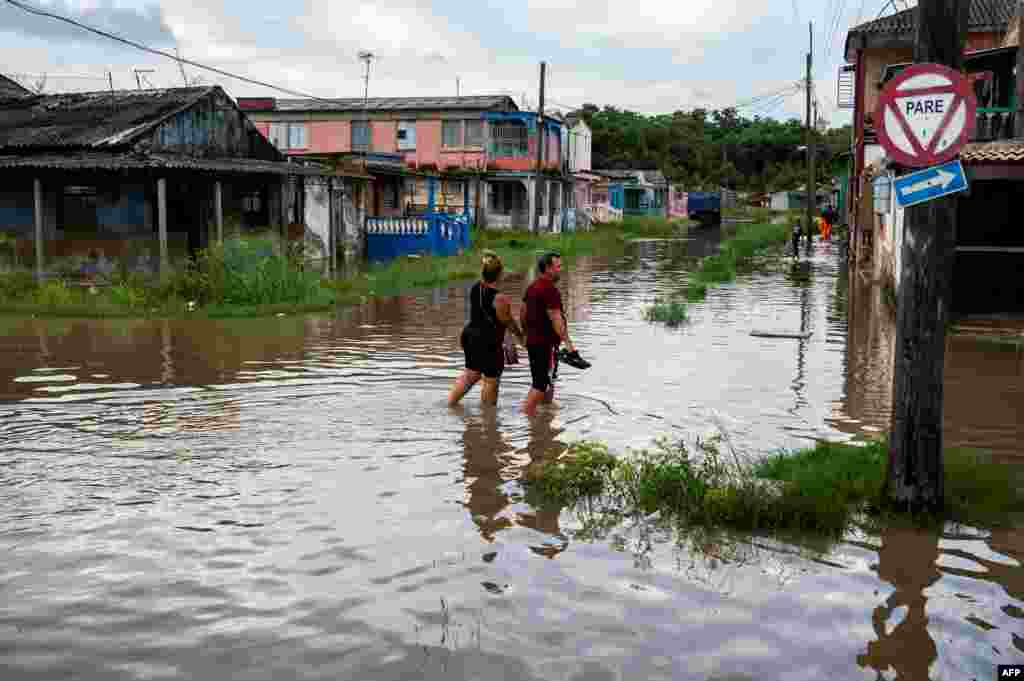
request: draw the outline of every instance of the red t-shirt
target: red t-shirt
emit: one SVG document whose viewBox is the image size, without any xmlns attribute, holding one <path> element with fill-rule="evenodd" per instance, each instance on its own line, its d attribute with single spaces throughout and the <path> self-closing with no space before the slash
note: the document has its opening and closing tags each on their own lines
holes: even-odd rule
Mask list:
<svg viewBox="0 0 1024 681">
<path fill-rule="evenodd" d="M 560 338 L 556 332 L 547 311 L 553 309 L 562 310 L 562 301 L 560 292 L 548 278 L 538 278 L 528 287 L 523 299 L 526 306 L 527 344 L 557 346 L 560 342 Z"/>
</svg>

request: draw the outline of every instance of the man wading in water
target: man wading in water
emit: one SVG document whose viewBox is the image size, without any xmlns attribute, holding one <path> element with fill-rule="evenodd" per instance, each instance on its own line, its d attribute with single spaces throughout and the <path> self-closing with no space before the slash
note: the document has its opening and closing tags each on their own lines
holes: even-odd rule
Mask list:
<svg viewBox="0 0 1024 681">
<path fill-rule="evenodd" d="M 569 352 L 574 353 L 575 349 L 569 337 L 567 325 L 562 308 L 561 294 L 555 286 L 560 277 L 561 265 L 560 255 L 550 251 L 537 262 L 538 277 L 528 288 L 524 297 L 524 305 L 521 309 L 520 320 L 527 333 L 526 345 L 529 357 L 532 385 L 522 408 L 523 413 L 532 417 L 536 412 L 538 404 L 543 401 L 550 401 L 554 395 L 550 372 L 554 366 L 555 352 L 560 342 L 564 343 Z"/>
<path fill-rule="evenodd" d="M 465 369 L 455 382 L 449 394 L 448 405 L 455 406 L 483 375 L 481 398 L 484 403 L 493 405 L 497 402 L 500 378 L 505 362 L 503 343 L 507 326 L 525 344 L 524 335 L 511 313 L 511 299 L 506 295 L 499 293 L 497 287 L 503 271 L 503 265 L 499 256 L 491 251 L 484 251 L 482 259 L 481 279 L 470 290 L 470 320 L 462 333 L 461 342 L 465 355 Z"/>
</svg>

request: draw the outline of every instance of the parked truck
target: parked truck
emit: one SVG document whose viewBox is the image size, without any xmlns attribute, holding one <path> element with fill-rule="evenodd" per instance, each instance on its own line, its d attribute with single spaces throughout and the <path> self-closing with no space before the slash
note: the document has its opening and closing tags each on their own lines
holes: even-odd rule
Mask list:
<svg viewBox="0 0 1024 681">
<path fill-rule="evenodd" d="M 721 221 L 722 197 L 720 192 L 687 192 L 687 212 L 690 219 L 700 222 L 702 226 L 707 227 L 719 225 Z"/>
</svg>

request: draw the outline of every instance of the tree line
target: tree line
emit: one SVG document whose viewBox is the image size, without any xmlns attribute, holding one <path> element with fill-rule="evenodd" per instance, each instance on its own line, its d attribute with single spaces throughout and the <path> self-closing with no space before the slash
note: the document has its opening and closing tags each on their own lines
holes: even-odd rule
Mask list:
<svg viewBox="0 0 1024 681">
<path fill-rule="evenodd" d="M 701 108 L 660 115 L 646 115 L 610 106 L 600 107 L 586 103 L 576 114 L 584 119 L 592 131 L 592 164 L 595 169 L 658 169 L 672 181 L 692 189 L 710 189 L 723 186 L 742 191 L 767 192 L 794 189 L 807 183 L 805 126 L 798 120 L 780 121 L 770 118 L 740 116 L 735 108 L 709 111 Z M 840 164 L 839 155 L 850 149 L 851 131 L 848 125 L 814 133 L 818 145 L 819 181 L 825 181 L 837 174 Z"/>
</svg>

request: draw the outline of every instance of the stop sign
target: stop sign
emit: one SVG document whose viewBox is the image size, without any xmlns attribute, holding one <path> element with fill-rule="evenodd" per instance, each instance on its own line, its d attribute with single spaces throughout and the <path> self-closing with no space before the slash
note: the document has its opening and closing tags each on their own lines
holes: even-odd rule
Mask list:
<svg viewBox="0 0 1024 681">
<path fill-rule="evenodd" d="M 875 115 L 875 122 L 880 142 L 892 159 L 903 165 L 917 167 L 937 165 L 953 159 L 968 141 L 975 124 L 976 100 L 969 82 L 961 73 L 940 64 L 915 64 L 903 70 L 884 87 L 881 93 Z"/>
</svg>

